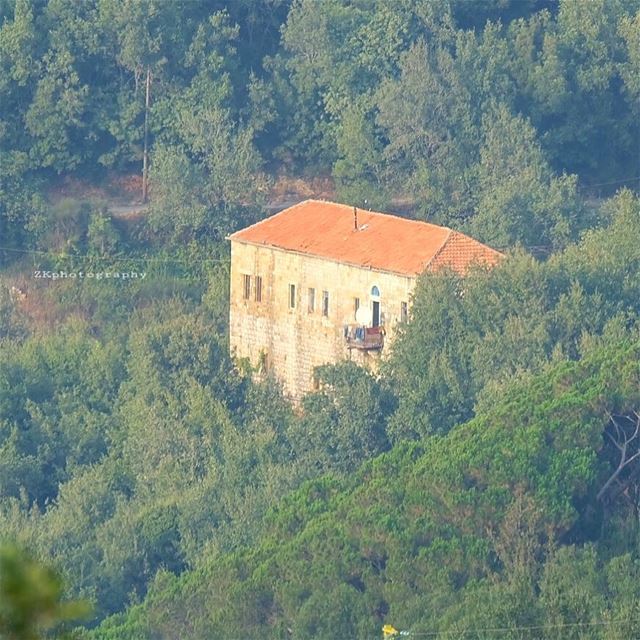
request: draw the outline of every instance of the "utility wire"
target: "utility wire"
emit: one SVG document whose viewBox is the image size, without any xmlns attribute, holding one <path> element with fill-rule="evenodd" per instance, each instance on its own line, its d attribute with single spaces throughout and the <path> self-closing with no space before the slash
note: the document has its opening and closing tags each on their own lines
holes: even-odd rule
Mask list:
<svg viewBox="0 0 640 640">
<path fill-rule="evenodd" d="M 456 637 L 460 637 L 471 634 L 485 633 L 523 631 L 535 631 L 565 629 L 581 627 L 611 626 L 627 624 L 636 624 L 640 625 L 640 619 L 638 620 L 618 620 L 577 623 L 568 623 L 528 626 L 519 626 L 471 629 L 470 630 L 450 631 L 414 632 L 396 630 L 395 634 L 389 633 L 384 637 L 394 640 L 404 638 L 422 638 L 429 637 L 433 638 Z M 229 636 L 229 640 L 247 640 L 242 636 Z M 378 640 L 379 636 L 374 639 Z"/>
<path fill-rule="evenodd" d="M 46 256 L 53 257 L 59 259 L 80 259 L 93 260 L 129 262 L 133 261 L 151 263 L 155 262 L 160 263 L 180 263 L 184 264 L 207 263 L 215 263 L 217 264 L 229 262 L 229 259 L 215 258 L 182 259 L 174 258 L 159 258 L 104 256 L 98 256 L 74 254 L 63 254 L 47 251 L 43 251 L 5 247 L 0 246 L 0 251 L 4 251 L 31 255 Z"/>
<path fill-rule="evenodd" d="M 0 251 L 4 251 L 31 255 L 48 256 L 60 259 L 63 258 L 73 259 L 78 258 L 94 260 L 117 261 L 161 262 L 191 264 L 198 263 L 215 263 L 217 264 L 229 262 L 229 258 L 213 258 L 183 259 L 171 258 L 117 257 L 99 256 L 76 254 L 64 254 L 47 251 L 42 251 L 26 249 L 22 249 L 0 246 Z M 517 245 L 521 248 L 542 251 L 548 251 L 553 249 L 552 245 Z M 507 250 L 517 248 L 514 246 L 492 246 L 497 250 Z"/>
<path fill-rule="evenodd" d="M 562 623 L 553 625 L 519 626 L 469 629 L 470 630 L 444 631 L 434 631 L 416 632 L 406 631 L 386 636 L 392 638 L 396 636 L 433 638 L 457 636 L 458 637 L 471 634 L 522 631 L 538 631 L 554 629 L 564 629 L 582 627 L 609 626 L 628 624 L 636 624 L 640 625 L 640 620 L 612 620 L 608 621 L 604 620 L 592 622 Z"/>
<path fill-rule="evenodd" d="M 608 186 L 618 184 L 623 184 L 629 182 L 634 182 L 640 180 L 640 176 L 632 177 L 620 180 L 611 181 L 607 182 L 592 184 L 588 184 L 580 185 L 580 188 L 585 189 L 594 188 L 592 187 Z"/>
</svg>

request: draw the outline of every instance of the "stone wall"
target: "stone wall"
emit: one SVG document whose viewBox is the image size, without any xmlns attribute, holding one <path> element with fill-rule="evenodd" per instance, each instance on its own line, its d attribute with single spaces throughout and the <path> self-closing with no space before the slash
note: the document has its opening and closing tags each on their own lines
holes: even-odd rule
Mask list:
<svg viewBox="0 0 640 640">
<path fill-rule="evenodd" d="M 395 327 L 400 319 L 402 301 L 409 303 L 416 278 L 358 267 L 284 250 L 231 241 L 230 338 L 232 353 L 237 357 L 249 359 L 252 364 L 275 372 L 289 394 L 296 400 L 313 388 L 313 368 L 319 365 L 350 359 L 375 369 L 381 352 L 364 352 L 347 348 L 344 337 L 344 325 L 356 323 L 354 298 L 359 297 L 361 307 L 372 307 L 372 286 L 377 286 L 380 292 L 380 310 L 383 315 L 386 334 L 382 357 L 392 341 Z M 256 276 L 262 277 L 262 301 L 255 301 Z M 244 274 L 251 277 L 250 299 L 244 299 Z M 308 288 L 315 288 L 315 309 L 309 311 Z M 323 290 L 329 293 L 328 316 L 323 316 Z M 295 285 L 295 308 L 289 307 L 290 284 Z"/>
</svg>

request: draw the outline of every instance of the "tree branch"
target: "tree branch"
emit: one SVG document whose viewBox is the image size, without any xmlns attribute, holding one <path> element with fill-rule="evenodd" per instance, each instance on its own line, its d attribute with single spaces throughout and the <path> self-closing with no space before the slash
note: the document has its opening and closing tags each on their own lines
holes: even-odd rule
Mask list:
<svg viewBox="0 0 640 640">
<path fill-rule="evenodd" d="M 622 481 L 620 476 L 637 460 L 640 459 L 640 415 L 635 409 L 632 413 L 635 418 L 635 422 L 631 434 L 624 425 L 619 423 L 613 415 L 607 412 L 609 423 L 604 433 L 620 453 L 619 461 L 617 467 L 599 491 L 597 495 L 597 500 L 603 500 L 614 483 L 617 483 L 620 487 L 618 494 L 625 491 L 629 484 L 633 480 L 633 476 L 625 481 Z M 630 455 L 628 453 L 629 445 L 635 442 L 638 449 Z M 631 422 L 630 416 L 620 416 L 628 422 Z M 615 429 L 614 434 L 610 431 Z"/>
</svg>

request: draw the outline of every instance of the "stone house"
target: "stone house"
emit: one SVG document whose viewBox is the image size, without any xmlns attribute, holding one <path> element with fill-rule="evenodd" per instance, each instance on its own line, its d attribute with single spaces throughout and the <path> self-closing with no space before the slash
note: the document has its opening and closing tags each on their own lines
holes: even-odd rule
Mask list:
<svg viewBox="0 0 640 640">
<path fill-rule="evenodd" d="M 463 234 L 448 228 L 326 201 L 307 200 L 231 235 L 230 343 L 233 356 L 248 359 L 259 372 L 273 371 L 292 398 L 297 399 L 317 385 L 313 374 L 315 366 L 350 359 L 375 369 L 379 360 L 389 348 L 398 324 L 407 320 L 413 291 L 418 276 L 424 271 L 448 268 L 463 273 L 474 263 L 495 264 L 502 254 Z"/>
</svg>

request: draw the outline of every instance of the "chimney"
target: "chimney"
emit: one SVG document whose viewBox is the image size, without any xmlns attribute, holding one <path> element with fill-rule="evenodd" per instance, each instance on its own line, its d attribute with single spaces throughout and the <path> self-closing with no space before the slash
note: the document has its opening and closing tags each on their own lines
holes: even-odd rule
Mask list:
<svg viewBox="0 0 640 640">
<path fill-rule="evenodd" d="M 357 209 L 354 205 L 353 209 L 354 217 L 354 231 L 358 231 L 357 211 Z"/>
</svg>

